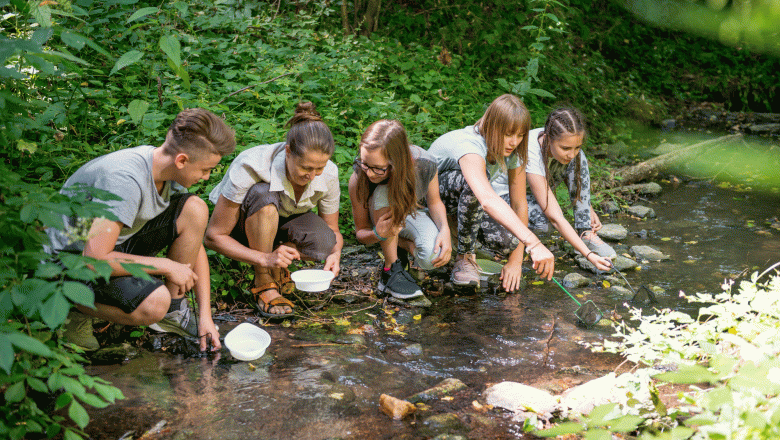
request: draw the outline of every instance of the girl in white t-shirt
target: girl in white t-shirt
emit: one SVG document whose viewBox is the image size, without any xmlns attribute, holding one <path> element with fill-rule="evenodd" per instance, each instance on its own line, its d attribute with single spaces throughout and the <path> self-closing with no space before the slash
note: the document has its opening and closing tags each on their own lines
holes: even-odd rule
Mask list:
<svg viewBox="0 0 780 440">
<path fill-rule="evenodd" d="M 531 190 L 528 199 L 529 226 L 534 230 L 547 230 L 548 219 L 568 242 L 600 270 L 609 270 L 611 266 L 609 259 L 616 256 L 615 251 L 595 234 L 603 226 L 590 203 L 590 178 L 587 160 L 581 150 L 586 134 L 584 116 L 575 108 L 559 108 L 550 113 L 544 127 L 529 131 L 528 160 L 526 168 L 527 183 Z M 569 190 L 573 206 L 574 216 L 574 228 L 566 220 L 553 191 L 561 182 L 565 182 Z"/>
<path fill-rule="evenodd" d="M 455 262 L 451 278 L 456 285 L 479 285 L 479 275 L 475 257 L 477 240 L 482 236 L 489 248 L 501 247 L 497 251 L 510 254 L 501 274 L 502 284 L 507 291 L 514 291 L 521 286 L 523 251 L 529 252 L 535 270 L 544 278 L 551 279 L 554 268 L 553 255 L 527 227 L 526 187 L 524 166 L 527 150 L 527 135 L 530 123 L 530 114 L 520 99 L 514 95 L 506 94 L 495 99 L 475 125 L 447 133 L 438 138 L 429 149 L 438 161 L 441 196 L 449 213 L 456 217 L 458 238 Z M 505 200 L 492 189 L 491 179 L 508 172 L 510 193 Z"/>
</svg>

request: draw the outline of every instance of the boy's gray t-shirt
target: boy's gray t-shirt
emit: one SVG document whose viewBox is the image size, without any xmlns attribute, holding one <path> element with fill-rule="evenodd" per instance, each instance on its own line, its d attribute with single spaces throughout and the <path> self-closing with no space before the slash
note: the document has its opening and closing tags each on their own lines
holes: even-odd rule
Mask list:
<svg viewBox="0 0 780 440">
<path fill-rule="evenodd" d="M 187 191 L 174 181 L 166 181 L 161 192 L 157 191 L 152 174 L 153 152 L 155 147 L 146 145 L 117 151 L 94 159 L 81 167 L 66 181 L 60 192 L 67 195 L 76 184 L 108 191 L 122 198 L 122 200 L 99 200 L 109 206 L 108 210 L 114 214 L 123 225 L 116 244 L 121 244 L 141 229 L 147 222 L 160 214 L 169 206 L 171 194 Z M 77 218 L 65 217 L 66 233 L 51 227 L 47 230 L 52 246 L 51 251 L 83 251 L 84 240 L 74 240 Z"/>
</svg>

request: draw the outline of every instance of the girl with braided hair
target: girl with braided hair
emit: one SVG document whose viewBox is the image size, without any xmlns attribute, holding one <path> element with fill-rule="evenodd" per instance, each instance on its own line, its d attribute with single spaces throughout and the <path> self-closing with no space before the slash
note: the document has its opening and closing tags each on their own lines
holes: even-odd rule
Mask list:
<svg viewBox="0 0 780 440">
<path fill-rule="evenodd" d="M 575 251 L 583 255 L 600 270 L 609 270 L 611 263 L 610 259 L 616 257 L 615 251 L 595 234 L 602 226 L 601 222 L 590 204 L 590 179 L 587 159 L 581 150 L 586 137 L 585 118 L 576 108 L 562 107 L 550 112 L 544 127 L 529 131 L 528 158 L 526 169 L 527 182 L 531 190 L 527 197 L 528 205 L 529 227 L 533 230 L 548 230 L 548 219 L 567 241 L 574 246 Z M 574 216 L 574 228 L 566 220 L 553 191 L 562 181 L 567 185 L 573 206 Z"/>
</svg>

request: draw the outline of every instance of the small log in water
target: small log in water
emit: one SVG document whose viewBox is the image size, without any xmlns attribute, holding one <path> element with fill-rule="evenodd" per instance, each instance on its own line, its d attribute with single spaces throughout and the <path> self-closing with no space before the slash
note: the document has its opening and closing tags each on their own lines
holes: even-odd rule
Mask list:
<svg viewBox="0 0 780 440">
<path fill-rule="evenodd" d="M 653 176 L 657 173 L 659 169 L 668 164 L 679 160 L 689 155 L 698 153 L 701 148 L 741 138 L 742 134 L 733 134 L 701 142 L 670 152 L 631 166 L 624 167 L 616 171 L 614 178 L 609 186 L 611 187 L 627 185 L 638 182 Z"/>
</svg>

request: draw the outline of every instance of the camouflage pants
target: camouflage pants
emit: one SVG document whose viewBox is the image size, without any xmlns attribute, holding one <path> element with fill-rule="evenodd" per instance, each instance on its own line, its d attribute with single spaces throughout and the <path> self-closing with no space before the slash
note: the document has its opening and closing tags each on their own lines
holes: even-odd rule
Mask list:
<svg viewBox="0 0 780 440">
<path fill-rule="evenodd" d="M 484 212 L 482 207 L 460 171 L 456 170 L 442 172 L 439 176 L 441 198 L 449 215 L 456 215 L 457 225 L 457 243 L 455 247 L 457 254 L 474 253 L 478 244 L 487 250 L 504 257 L 508 256 L 520 243 L 515 236 Z M 509 204 L 509 195 L 501 197 Z"/>
<path fill-rule="evenodd" d="M 572 205 L 574 220 L 572 225 L 579 233 L 592 229 L 590 213 L 591 209 L 590 180 L 587 161 L 583 159 L 580 174 L 580 190 L 579 199 L 577 199 L 577 177 L 572 165 L 550 169 L 553 193 L 561 183 L 565 183 Z M 537 200 L 529 191 L 527 195 L 529 227 L 532 231 L 548 231 L 549 222 Z M 562 206 L 562 211 L 566 212 Z"/>
</svg>

